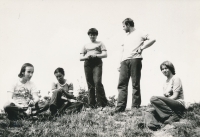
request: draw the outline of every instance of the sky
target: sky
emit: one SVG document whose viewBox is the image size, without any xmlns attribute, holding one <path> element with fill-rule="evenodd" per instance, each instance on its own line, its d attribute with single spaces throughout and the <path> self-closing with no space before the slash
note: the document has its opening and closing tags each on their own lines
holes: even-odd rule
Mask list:
<svg viewBox="0 0 200 137">
<path fill-rule="evenodd" d="M 122 27 L 122 21 L 128 17 L 134 20 L 136 29 L 147 32 L 151 37 L 156 39 L 156 43 L 143 51 L 141 85 L 142 105 L 148 105 L 151 97 L 157 95 L 162 96 L 162 85 L 166 79 L 161 72 L 159 67 L 162 62 L 168 60 L 174 64 L 176 70 L 176 74 L 182 81 L 184 91 L 185 101 L 191 103 L 200 102 L 200 76 L 199 72 L 200 68 L 200 44 L 200 13 L 200 1 L 196 0 L 191 1 L 187 0 L 173 0 L 163 1 L 159 0 L 143 1 L 137 0 L 133 1 L 129 0 L 63 0 L 41 0 L 29 1 L 21 0 L 17 1 L 11 0 L 0 0 L 0 98 L 0 108 L 6 100 L 6 93 L 13 81 L 18 80 L 17 76 L 22 65 L 28 62 L 34 65 L 34 74 L 31 80 L 35 83 L 44 96 L 51 88 L 52 81 L 56 81 L 53 73 L 56 68 L 61 67 L 65 70 L 65 78 L 74 83 L 74 93 L 76 96 L 80 87 L 87 89 L 87 85 L 85 79 L 83 64 L 79 59 L 81 49 L 86 43 L 91 42 L 86 32 L 91 28 L 96 28 L 99 32 L 97 40 L 103 42 L 107 49 L 108 57 L 103 59 L 103 71 L 102 82 L 104 86 L 107 98 L 114 95 L 118 96 L 117 86 L 119 77 L 117 69 L 119 64 L 120 50 L 125 34 Z M 129 85 L 127 109 L 131 107 L 132 92 L 130 79 Z"/>
</svg>

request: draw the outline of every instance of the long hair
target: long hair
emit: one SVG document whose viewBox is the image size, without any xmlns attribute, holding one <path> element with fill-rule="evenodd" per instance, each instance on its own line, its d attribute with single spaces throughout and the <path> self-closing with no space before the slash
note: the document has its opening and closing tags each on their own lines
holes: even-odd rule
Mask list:
<svg viewBox="0 0 200 137">
<path fill-rule="evenodd" d="M 22 73 L 24 73 L 26 69 L 26 67 L 35 67 L 33 65 L 29 63 L 24 63 L 26 64 L 22 64 L 24 65 L 22 66 L 19 74 L 18 75 L 19 78 L 21 78 L 25 75 Z"/>
<path fill-rule="evenodd" d="M 175 72 L 175 68 L 173 64 L 169 61 L 165 61 L 160 65 L 160 69 L 162 72 L 162 66 L 165 66 L 170 70 L 173 75 L 177 74 Z"/>
</svg>

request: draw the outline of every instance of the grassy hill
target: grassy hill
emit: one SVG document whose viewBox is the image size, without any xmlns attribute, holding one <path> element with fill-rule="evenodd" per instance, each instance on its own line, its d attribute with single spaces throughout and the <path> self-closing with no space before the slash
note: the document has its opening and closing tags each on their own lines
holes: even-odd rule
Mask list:
<svg viewBox="0 0 200 137">
<path fill-rule="evenodd" d="M 139 109 L 134 113 L 130 113 L 130 110 L 126 110 L 126 112 L 117 114 L 113 116 L 109 115 L 115 108 L 107 107 L 102 110 L 100 109 L 95 109 L 91 110 L 83 109 L 83 111 L 77 114 L 65 115 L 58 117 L 49 120 L 49 112 L 44 113 L 40 115 L 37 120 L 32 119 L 22 120 L 23 126 L 14 128 L 6 127 L 0 130 L 1 134 L 5 133 L 5 136 L 12 137 L 39 137 L 37 136 L 46 137 L 64 137 L 68 136 L 77 137 L 109 137 L 166 137 L 200 137 L 200 103 L 196 103 L 191 105 L 185 113 L 183 118 L 178 122 L 176 122 L 170 125 L 164 125 L 160 130 L 156 131 L 152 131 L 147 128 L 142 129 L 138 128 L 138 123 L 143 121 L 142 115 L 142 111 L 144 111 L 152 106 L 144 106 Z"/>
</svg>

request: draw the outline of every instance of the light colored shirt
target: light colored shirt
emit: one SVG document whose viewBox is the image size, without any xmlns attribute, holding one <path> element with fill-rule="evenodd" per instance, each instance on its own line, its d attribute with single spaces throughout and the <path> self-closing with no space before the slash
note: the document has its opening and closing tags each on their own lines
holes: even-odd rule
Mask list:
<svg viewBox="0 0 200 137">
<path fill-rule="evenodd" d="M 144 41 L 148 40 L 148 37 L 149 35 L 141 31 L 139 31 L 135 29 L 134 31 L 129 34 L 128 33 L 124 40 L 124 44 L 122 46 L 123 49 L 121 62 L 128 59 L 138 58 L 142 58 L 142 55 L 137 53 L 136 51 L 137 51 L 139 47 L 143 45 Z"/>
<path fill-rule="evenodd" d="M 83 46 L 83 47 L 80 53 L 86 55 L 87 54 L 91 55 L 96 54 L 101 54 L 103 50 L 104 51 L 107 51 L 105 46 L 102 42 L 98 41 L 94 42 L 96 43 L 89 43 Z"/>
<path fill-rule="evenodd" d="M 163 91 L 164 93 L 169 92 L 173 92 L 171 93 L 176 92 L 178 92 L 178 95 L 176 99 L 174 100 L 176 100 L 182 104 L 184 106 L 185 106 L 184 99 L 183 88 L 182 83 L 180 79 L 181 78 L 179 78 L 175 76 L 173 76 L 170 80 L 165 82 L 163 86 Z"/>
<path fill-rule="evenodd" d="M 18 81 L 13 84 L 12 85 L 8 91 L 9 92 L 13 93 L 12 94 L 12 98 L 15 102 L 24 106 L 27 106 L 29 102 L 29 101 L 33 99 L 33 94 L 38 92 L 36 87 L 34 83 L 30 81 L 28 81 L 24 84 L 20 82 L 20 78 Z"/>
<path fill-rule="evenodd" d="M 70 93 L 69 91 L 69 90 L 73 91 L 74 87 L 73 89 L 73 84 L 70 82 L 66 80 L 64 84 L 60 84 L 59 82 L 55 83 L 53 83 L 52 90 L 59 89 L 59 88 L 63 88 L 65 92 L 69 93 L 70 94 L 73 94 L 73 92 Z M 65 94 L 62 95 L 67 98 L 67 100 L 71 101 L 69 100 L 71 99 L 68 99 L 65 95 Z"/>
<path fill-rule="evenodd" d="M 52 90 L 62 88 L 67 92 L 69 92 L 69 90 L 73 90 L 73 84 L 70 82 L 66 80 L 67 81 L 63 84 L 58 83 L 60 82 L 54 83 L 53 82 Z"/>
</svg>

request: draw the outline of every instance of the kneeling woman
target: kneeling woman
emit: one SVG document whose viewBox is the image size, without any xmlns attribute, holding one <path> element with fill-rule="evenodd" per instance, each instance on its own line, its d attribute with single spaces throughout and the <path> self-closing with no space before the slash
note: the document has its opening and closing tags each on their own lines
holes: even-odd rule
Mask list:
<svg viewBox="0 0 200 137">
<path fill-rule="evenodd" d="M 153 96 L 150 101 L 151 101 L 151 103 L 155 109 L 155 110 L 161 119 L 164 120 L 164 124 L 170 124 L 168 123 L 179 121 L 185 109 L 184 97 L 183 93 L 183 89 L 182 84 L 180 78 L 179 78 L 175 76 L 175 69 L 172 63 L 168 61 L 164 61 L 160 66 L 160 68 L 162 72 L 167 78 L 167 79 L 163 85 L 164 97 L 157 96 Z"/>
<path fill-rule="evenodd" d="M 17 81 L 14 83 L 13 84 L 8 91 L 8 100 L 4 106 L 4 109 L 5 111 L 8 115 L 8 119 L 12 120 L 16 120 L 20 118 L 26 117 L 28 115 L 26 112 L 27 108 L 29 107 L 33 107 L 38 108 L 38 103 L 39 99 L 38 95 L 38 91 L 35 86 L 33 82 L 29 81 L 32 77 L 34 72 L 34 68 L 32 64 L 28 63 L 25 63 L 22 67 L 18 76 L 19 77 L 18 81 Z"/>
</svg>

